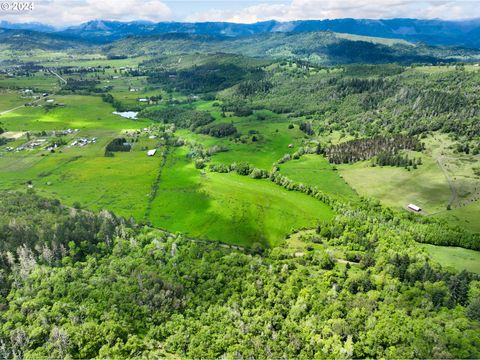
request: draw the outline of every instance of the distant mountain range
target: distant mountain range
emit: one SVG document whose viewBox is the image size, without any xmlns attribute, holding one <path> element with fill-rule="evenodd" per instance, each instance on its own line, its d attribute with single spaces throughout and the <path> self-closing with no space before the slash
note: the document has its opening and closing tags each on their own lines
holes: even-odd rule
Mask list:
<svg viewBox="0 0 480 360">
<path fill-rule="evenodd" d="M 169 33 L 182 33 L 225 37 L 241 37 L 264 33 L 286 32 L 293 33 L 323 31 L 327 31 L 393 39 L 401 39 L 412 42 L 420 42 L 430 45 L 440 45 L 466 47 L 480 49 L 480 19 L 457 21 L 405 19 L 371 20 L 367 19 L 336 19 L 332 20 L 303 20 L 286 22 L 270 21 L 247 24 L 220 22 L 202 22 L 196 23 L 174 22 L 165 22 L 155 23 L 143 21 L 124 22 L 101 20 L 96 20 L 62 29 L 55 29 L 51 26 L 37 23 L 25 23 L 19 24 L 0 21 L 0 28 L 11 29 L 32 30 L 47 33 L 53 33 L 64 38 L 73 39 L 81 39 L 93 43 L 104 44 L 130 36 L 159 35 Z"/>
</svg>

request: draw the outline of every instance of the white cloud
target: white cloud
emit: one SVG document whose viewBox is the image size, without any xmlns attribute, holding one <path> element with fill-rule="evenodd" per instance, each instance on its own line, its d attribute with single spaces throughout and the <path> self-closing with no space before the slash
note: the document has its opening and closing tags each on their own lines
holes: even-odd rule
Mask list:
<svg viewBox="0 0 480 360">
<path fill-rule="evenodd" d="M 190 21 L 227 21 L 241 23 L 251 23 L 259 21 L 272 20 L 284 21 L 344 18 L 366 18 L 370 19 L 403 18 L 407 17 L 429 19 L 435 18 L 450 19 L 464 19 L 480 17 L 480 7 L 478 1 L 474 0 L 385 0 L 293 0 L 288 4 L 273 4 L 267 2 L 247 7 L 239 11 L 220 10 L 214 9 L 204 12 L 193 14 L 186 19 Z"/>
<path fill-rule="evenodd" d="M 162 21 L 169 20 L 172 15 L 172 11 L 166 4 L 159 0 L 146 0 L 142 1 L 134 0 L 34 0 L 34 11 L 17 13 L 11 11 L 2 13 L 1 19 L 14 22 L 40 22 L 58 26 L 77 24 L 94 19 L 115 20 L 124 21 L 139 20 Z"/>
<path fill-rule="evenodd" d="M 242 0 L 210 0 L 24 0 L 35 2 L 35 7 L 34 11 L 21 13 L 7 12 L 0 12 L 0 20 L 6 20 L 14 22 L 40 22 L 58 26 L 77 24 L 90 20 L 97 19 L 128 21 L 134 20 L 167 21 L 174 19 L 189 21 L 227 21 L 241 23 L 250 23 L 272 19 L 282 21 L 317 19 L 352 18 L 368 18 L 373 19 L 403 17 L 431 19 L 432 18 L 453 19 L 480 18 L 480 11 L 479 0 L 288 0 L 257 0 L 245 0 L 245 7 L 241 8 Z M 195 13 L 185 16 L 190 9 L 196 9 Z"/>
</svg>

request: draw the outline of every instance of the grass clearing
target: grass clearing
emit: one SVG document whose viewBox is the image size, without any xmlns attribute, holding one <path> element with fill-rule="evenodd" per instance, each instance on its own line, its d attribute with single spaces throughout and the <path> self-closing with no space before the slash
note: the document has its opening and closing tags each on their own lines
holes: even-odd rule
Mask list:
<svg viewBox="0 0 480 360">
<path fill-rule="evenodd" d="M 327 160 L 323 156 L 317 155 L 305 155 L 297 160 L 292 160 L 280 165 L 280 173 L 295 181 L 308 185 L 315 186 L 320 190 L 326 193 L 340 196 L 348 198 L 355 198 L 357 195 Z"/>
<path fill-rule="evenodd" d="M 480 274 L 480 252 L 478 251 L 455 247 L 438 246 L 434 245 L 422 244 L 427 252 L 432 258 L 443 266 L 459 271 L 466 270 L 475 273 Z"/>
<path fill-rule="evenodd" d="M 337 166 L 341 174 L 350 186 L 357 191 L 360 195 L 379 199 L 383 204 L 397 208 L 405 208 L 407 204 L 413 203 L 419 206 L 424 210 L 426 214 L 433 214 L 445 210 L 451 195 L 450 187 L 444 174 L 435 160 L 430 157 L 421 154 L 423 164 L 416 169 L 409 171 L 404 168 L 388 166 L 380 167 L 381 166 L 372 167 L 370 161 L 364 161 L 353 164 L 343 164 Z M 420 153 L 414 153 L 414 157 L 420 156 Z"/>
<path fill-rule="evenodd" d="M 305 135 L 299 130 L 297 125 L 294 129 L 287 129 L 289 121 L 281 117 L 277 117 L 260 121 L 252 117 L 241 118 L 235 117 L 223 119 L 219 121 L 232 121 L 242 135 L 247 135 L 244 142 L 231 140 L 227 138 L 218 139 L 210 136 L 199 134 L 195 134 L 187 130 L 181 130 L 177 131 L 178 136 L 190 140 L 196 141 L 207 147 L 211 147 L 215 145 L 222 145 L 227 147 L 229 151 L 215 154 L 212 158 L 212 163 L 217 163 L 230 164 L 236 162 L 247 162 L 257 167 L 268 170 L 272 168 L 274 162 L 278 161 L 287 153 L 292 154 L 301 146 Z M 293 144 L 294 148 L 288 148 L 288 144 Z M 257 137 L 257 141 L 252 141 L 253 136 Z"/>
<path fill-rule="evenodd" d="M 480 221 L 479 217 L 480 211 L 480 201 L 476 201 L 462 207 L 458 208 L 453 208 L 452 210 L 443 212 L 443 213 L 436 215 L 439 217 L 446 220 L 448 222 L 453 225 L 457 225 L 464 228 L 471 230 L 471 231 L 480 233 Z"/>
</svg>

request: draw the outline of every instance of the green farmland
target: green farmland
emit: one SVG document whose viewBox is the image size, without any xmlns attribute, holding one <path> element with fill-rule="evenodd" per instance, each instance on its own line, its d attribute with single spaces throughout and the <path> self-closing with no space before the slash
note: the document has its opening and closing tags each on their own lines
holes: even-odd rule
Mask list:
<svg viewBox="0 0 480 360">
<path fill-rule="evenodd" d="M 480 20 L 446 21 L 439 19 L 379 19 L 384 4 L 377 4 L 373 20 L 269 21 L 242 25 L 237 19 L 265 16 L 265 6 L 256 4 L 238 13 L 212 8 L 215 16 L 231 15 L 236 23 L 193 23 L 114 20 L 143 13 L 151 19 L 182 15 L 176 12 L 187 4 L 185 15 L 204 5 L 187 2 L 129 0 L 111 10 L 99 0 L 68 1 L 55 23 L 67 25 L 62 30 L 32 22 L 43 8 L 16 16 L 26 22 L 0 21 L 0 358 L 10 359 L 480 359 L 480 63 Z M 430 3 L 388 7 L 388 13 L 413 10 L 423 14 L 440 14 L 448 9 L 452 18 L 474 13 L 459 3 L 424 1 Z M 309 6 L 307 0 L 272 6 L 267 15 L 320 11 L 330 17 L 328 6 Z M 387 33 L 396 39 L 313 30 L 333 26 L 366 34 Z M 69 21 L 107 12 L 112 19 L 67 26 Z M 359 2 L 359 14 L 373 8 Z M 333 13 L 353 12 L 337 7 Z"/>
</svg>

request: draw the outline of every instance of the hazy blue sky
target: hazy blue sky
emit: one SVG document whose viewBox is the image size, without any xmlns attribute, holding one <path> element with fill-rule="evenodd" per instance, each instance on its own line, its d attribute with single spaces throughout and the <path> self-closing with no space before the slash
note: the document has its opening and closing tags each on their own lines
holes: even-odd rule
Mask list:
<svg viewBox="0 0 480 360">
<path fill-rule="evenodd" d="M 370 18 L 374 19 L 400 17 L 456 19 L 480 18 L 480 0 L 423 0 L 418 1 L 402 0 L 242 0 L 221 1 L 182 0 L 34 0 L 34 10 L 21 12 L 10 11 L 0 11 L 0 19 L 15 22 L 41 22 L 61 26 L 79 23 L 94 19 L 103 19 L 127 21 L 133 20 L 168 21 L 227 21 L 248 23 L 272 19 L 285 21 L 300 19 L 326 19 L 351 17 L 356 18 Z M 14 0 L 0 0 L 2 2 L 11 2 Z"/>
</svg>

